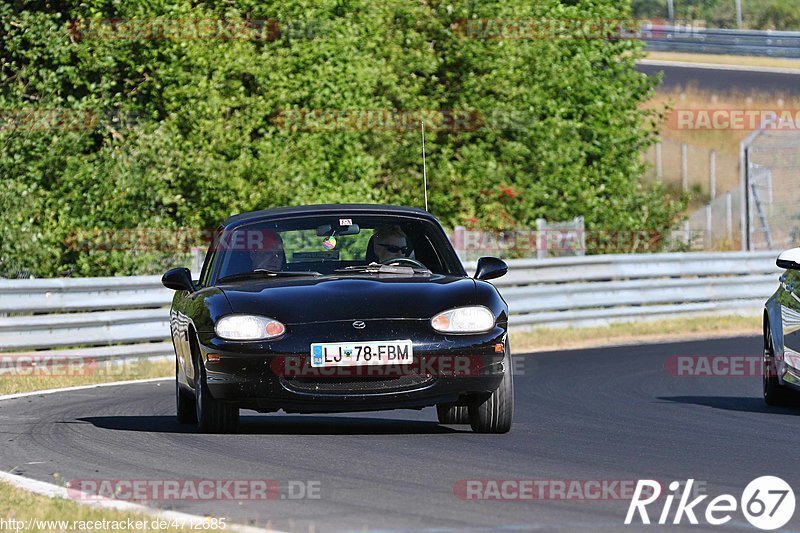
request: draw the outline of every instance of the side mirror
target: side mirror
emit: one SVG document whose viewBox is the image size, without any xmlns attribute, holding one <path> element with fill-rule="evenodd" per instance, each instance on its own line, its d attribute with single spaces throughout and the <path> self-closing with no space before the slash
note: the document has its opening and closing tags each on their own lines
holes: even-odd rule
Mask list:
<svg viewBox="0 0 800 533">
<path fill-rule="evenodd" d="M 778 267 L 785 269 L 796 270 L 800 270 L 800 248 L 792 248 L 781 253 L 777 259 L 776 263 Z"/>
<path fill-rule="evenodd" d="M 481 280 L 488 280 L 498 278 L 504 275 L 508 272 L 508 265 L 501 259 L 494 257 L 483 257 L 478 260 L 477 267 L 474 277 Z"/>
<path fill-rule="evenodd" d="M 161 281 L 166 288 L 174 290 L 185 290 L 191 293 L 196 290 L 195 286 L 191 278 L 191 271 L 187 268 L 175 268 L 166 272 L 163 276 Z"/>
</svg>

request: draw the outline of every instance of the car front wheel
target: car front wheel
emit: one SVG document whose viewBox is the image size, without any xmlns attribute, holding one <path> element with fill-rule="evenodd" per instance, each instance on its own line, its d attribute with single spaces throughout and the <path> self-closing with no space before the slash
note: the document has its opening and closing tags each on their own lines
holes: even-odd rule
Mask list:
<svg viewBox="0 0 800 533">
<path fill-rule="evenodd" d="M 473 431 L 479 433 L 506 433 L 510 430 L 512 422 L 514 402 L 513 391 L 513 381 L 510 349 L 507 344 L 506 355 L 503 362 L 504 368 L 503 378 L 499 387 L 490 395 L 472 403 L 468 408 L 470 425 Z"/>
<path fill-rule="evenodd" d="M 199 353 L 197 359 L 195 390 L 196 398 L 196 415 L 199 430 L 204 433 L 235 433 L 238 428 L 239 420 L 239 409 L 220 400 L 214 399 L 208 388 L 206 371 Z"/>
</svg>

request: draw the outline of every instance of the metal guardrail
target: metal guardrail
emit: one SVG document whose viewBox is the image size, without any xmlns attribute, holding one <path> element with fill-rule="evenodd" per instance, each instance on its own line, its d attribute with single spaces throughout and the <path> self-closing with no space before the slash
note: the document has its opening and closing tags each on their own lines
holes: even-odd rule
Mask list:
<svg viewBox="0 0 800 533">
<path fill-rule="evenodd" d="M 781 270 L 774 265 L 777 252 L 734 253 L 686 253 L 582 256 L 536 260 L 530 259 L 509 261 L 510 270 L 507 275 L 494 281 L 510 308 L 510 325 L 517 326 L 599 325 L 617 321 L 627 321 L 707 314 L 729 314 L 758 313 L 766 300 L 778 287 L 777 275 Z"/>
<path fill-rule="evenodd" d="M 757 313 L 771 293 L 776 290 L 778 269 L 775 265 L 776 252 L 732 252 L 585 256 L 544 259 L 511 260 L 509 274 L 494 281 L 510 306 L 512 326 L 583 325 L 708 313 L 723 314 Z M 168 307 L 173 293 L 162 287 L 158 276 L 136 277 L 14 280 L 0 279 L 0 352 L 72 357 L 113 358 L 170 355 Z M 475 263 L 467 263 L 468 270 L 474 270 Z"/>
<path fill-rule="evenodd" d="M 699 28 L 691 26 L 656 26 L 641 32 L 641 37 L 649 51 L 661 51 L 759 56 L 791 58 L 800 58 L 800 32 L 788 31 L 719 29 L 713 28 Z"/>
<path fill-rule="evenodd" d="M 160 276 L 137 276 L 130 277 L 66 278 L 54 279 L 0 280 L 0 352 L 17 352 L 24 349 L 27 355 L 44 355 L 59 357 L 84 356 L 100 360 L 127 356 L 138 357 L 168 355 L 173 352 L 169 338 L 169 307 L 173 293 L 161 285 Z M 84 346 L 79 349 L 68 349 L 76 346 Z"/>
</svg>

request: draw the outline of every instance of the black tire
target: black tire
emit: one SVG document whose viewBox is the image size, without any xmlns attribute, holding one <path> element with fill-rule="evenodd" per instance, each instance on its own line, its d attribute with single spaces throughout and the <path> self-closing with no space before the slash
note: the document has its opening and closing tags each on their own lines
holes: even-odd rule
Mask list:
<svg viewBox="0 0 800 533">
<path fill-rule="evenodd" d="M 180 385 L 178 379 L 178 365 L 176 359 L 176 378 L 175 382 L 176 388 L 176 403 L 177 419 L 180 424 L 188 424 L 197 422 L 195 399 L 190 392 L 183 390 Z"/>
<path fill-rule="evenodd" d="M 774 357 L 774 347 L 769 326 L 766 326 L 764 336 L 764 350 L 762 372 L 763 397 L 766 404 L 772 406 L 784 406 L 793 404 L 796 400 L 795 393 L 779 383 Z"/>
<path fill-rule="evenodd" d="M 470 424 L 468 406 L 462 406 L 450 404 L 438 404 L 436 407 L 438 420 L 440 424 Z"/>
<path fill-rule="evenodd" d="M 196 398 L 195 402 L 197 423 L 199 431 L 203 433 L 234 433 L 238 430 L 239 418 L 239 408 L 213 398 L 207 385 L 207 375 L 199 353 L 196 355 L 195 390 Z"/>
<path fill-rule="evenodd" d="M 471 404 L 468 409 L 471 428 L 476 433 L 506 433 L 511 430 L 514 403 L 513 392 L 513 380 L 511 364 L 510 350 L 507 345 L 505 358 L 503 362 L 504 366 L 504 372 L 502 380 L 498 388 L 487 397 L 483 397 Z"/>
</svg>

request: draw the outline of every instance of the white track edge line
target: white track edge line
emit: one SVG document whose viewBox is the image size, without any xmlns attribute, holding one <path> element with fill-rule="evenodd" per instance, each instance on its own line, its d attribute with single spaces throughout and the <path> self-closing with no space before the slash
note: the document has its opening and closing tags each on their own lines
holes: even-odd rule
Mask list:
<svg viewBox="0 0 800 533">
<path fill-rule="evenodd" d="M 105 499 L 99 500 L 82 500 L 70 498 L 66 488 L 53 484 L 24 477 L 0 471 L 0 480 L 31 493 L 51 498 L 59 498 L 72 501 L 77 504 L 95 508 L 142 514 L 172 522 L 177 522 L 182 528 L 188 525 L 201 527 L 208 522 L 208 518 L 202 516 L 173 511 L 160 510 L 131 502 Z M 230 523 L 226 529 L 236 532 L 245 533 L 281 533 L 276 531 Z"/>
<path fill-rule="evenodd" d="M 47 395 L 56 393 L 86 390 L 116 386 L 150 383 L 175 379 L 172 377 L 162 377 L 158 378 L 153 378 L 145 379 L 109 382 L 60 388 L 18 393 L 0 396 L 0 401 L 43 395 Z"/>
</svg>

